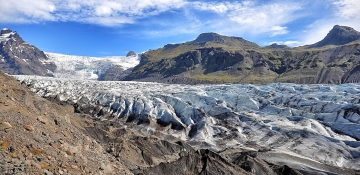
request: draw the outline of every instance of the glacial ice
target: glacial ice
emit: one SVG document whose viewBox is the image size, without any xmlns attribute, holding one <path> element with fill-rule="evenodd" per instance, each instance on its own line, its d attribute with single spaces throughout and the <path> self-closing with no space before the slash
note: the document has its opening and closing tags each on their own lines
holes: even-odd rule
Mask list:
<svg viewBox="0 0 360 175">
<path fill-rule="evenodd" d="M 56 53 L 47 53 L 46 54 L 49 59 L 43 62 L 44 63 L 50 62 L 54 63 L 57 67 L 54 73 L 54 77 L 61 78 L 76 79 L 80 79 L 84 80 L 85 79 L 96 80 L 102 75 L 110 68 L 114 66 L 121 66 L 125 70 L 135 67 L 139 62 L 139 56 L 132 56 L 128 57 L 122 56 L 95 57 L 68 55 Z"/>
<path fill-rule="evenodd" d="M 304 159 L 336 166 L 360 169 L 360 84 L 323 85 L 317 84 L 313 85 L 278 83 L 263 85 L 235 84 L 207 85 L 189 85 L 167 84 L 144 82 L 103 82 L 87 80 L 74 80 L 32 76 L 14 76 L 24 85 L 42 97 L 54 98 L 74 104 L 90 107 L 95 117 L 124 124 L 138 122 L 140 130 L 153 134 L 157 132 L 189 141 L 194 147 L 221 150 L 228 148 L 235 148 L 257 150 L 268 148 L 273 153 L 284 153 Z M 266 161 L 287 161 L 282 160 L 267 158 Z M 308 168 L 315 168 L 310 164 L 306 164 Z M 158 124 L 165 128 L 159 129 Z"/>
</svg>

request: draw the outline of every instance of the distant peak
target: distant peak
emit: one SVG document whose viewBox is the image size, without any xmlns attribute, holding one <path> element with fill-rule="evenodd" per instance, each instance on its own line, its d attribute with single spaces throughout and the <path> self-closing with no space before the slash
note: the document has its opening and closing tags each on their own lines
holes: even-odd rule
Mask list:
<svg viewBox="0 0 360 175">
<path fill-rule="evenodd" d="M 259 47 L 257 44 L 246 40 L 241 37 L 228 36 L 222 35 L 216 33 L 210 32 L 206 32 L 208 33 L 202 33 L 194 40 L 187 43 L 194 44 L 205 43 L 209 42 L 210 43 L 219 43 L 230 46 L 252 47 Z"/>
<path fill-rule="evenodd" d="M 265 47 L 265 48 L 280 49 L 284 49 L 289 48 L 287 45 L 277 44 L 278 43 L 273 43 L 273 44 L 266 46 Z"/>
<path fill-rule="evenodd" d="M 216 33 L 210 32 L 206 33 L 203 33 L 198 36 L 193 42 L 196 43 L 207 42 L 211 41 L 215 41 L 219 42 L 223 41 L 222 36 Z"/>
<path fill-rule="evenodd" d="M 126 57 L 135 56 L 136 56 L 136 53 L 132 51 L 129 51 L 126 56 Z"/>
<path fill-rule="evenodd" d="M 345 26 L 335 25 L 331 31 L 329 32 L 335 31 L 333 30 L 337 31 L 335 30 L 340 30 L 352 32 L 358 32 L 356 30 L 351 27 Z"/>
<path fill-rule="evenodd" d="M 345 26 L 335 25 L 329 32 L 325 38 L 317 43 L 314 44 L 309 47 L 320 47 L 328 45 L 343 45 L 359 39 L 360 39 L 360 32 L 357 31 L 351 27 Z"/>
</svg>

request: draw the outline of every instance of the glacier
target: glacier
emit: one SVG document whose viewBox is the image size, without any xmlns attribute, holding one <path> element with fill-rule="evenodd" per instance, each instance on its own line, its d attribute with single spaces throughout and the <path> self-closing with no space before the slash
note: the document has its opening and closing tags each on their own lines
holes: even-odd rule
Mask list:
<svg viewBox="0 0 360 175">
<path fill-rule="evenodd" d="M 329 165 L 360 170 L 360 83 L 334 85 L 320 84 L 309 85 L 303 84 L 274 83 L 263 85 L 237 84 L 203 85 L 166 84 L 147 82 L 78 80 L 74 79 L 19 75 L 14 77 L 38 95 L 46 98 L 73 105 L 76 111 L 89 114 L 97 119 L 109 121 L 110 124 L 119 123 L 125 127 L 151 135 L 156 135 L 168 140 L 175 139 L 185 140 L 195 148 L 205 148 L 214 150 L 218 152 L 230 149 L 252 150 L 259 151 L 260 157 L 268 162 L 278 164 L 287 163 L 299 169 L 310 170 L 325 170 L 323 166 Z"/>
<path fill-rule="evenodd" d="M 124 56 L 117 56 L 97 57 L 79 56 L 62 54 L 56 53 L 52 53 L 46 52 L 48 60 L 43 61 L 43 64 L 49 63 L 54 63 L 57 67 L 53 73 L 54 77 L 59 78 L 77 79 L 88 80 L 98 80 L 101 76 L 105 74 L 107 70 L 115 66 L 119 66 L 125 70 L 131 69 L 140 63 L 140 55 L 126 57 Z"/>
</svg>

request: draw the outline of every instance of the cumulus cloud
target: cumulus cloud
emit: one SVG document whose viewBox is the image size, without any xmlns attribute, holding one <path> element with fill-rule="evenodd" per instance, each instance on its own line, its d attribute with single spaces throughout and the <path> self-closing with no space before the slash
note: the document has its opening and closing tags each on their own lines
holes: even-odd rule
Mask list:
<svg viewBox="0 0 360 175">
<path fill-rule="evenodd" d="M 217 13 L 226 17 L 225 20 L 229 19 L 228 20 L 228 24 L 231 24 L 232 27 L 239 31 L 247 31 L 247 33 L 259 34 L 264 33 L 269 33 L 270 36 L 282 35 L 288 33 L 287 27 L 283 26 L 301 16 L 296 14 L 297 11 L 301 10 L 301 5 L 296 2 L 286 1 L 283 2 L 279 1 L 270 1 L 259 3 L 256 1 L 228 2 L 198 2 L 193 3 L 195 9 L 205 11 L 211 11 Z"/>
<path fill-rule="evenodd" d="M 264 44 L 267 45 L 275 44 L 282 45 L 286 45 L 292 47 L 294 47 L 302 45 L 303 43 L 299 41 L 289 40 L 291 41 L 275 41 L 268 43 Z"/>
<path fill-rule="evenodd" d="M 272 32 L 271 36 L 283 35 L 288 33 L 289 31 L 288 32 L 287 27 L 279 26 L 273 26 L 270 28 Z"/>
<path fill-rule="evenodd" d="M 145 27 L 137 32 L 151 37 L 206 32 L 216 32 L 227 35 L 272 37 L 277 40 L 276 36 L 298 35 L 297 38 L 291 37 L 287 40 L 299 40 L 305 44 L 310 44 L 321 40 L 331 28 L 335 24 L 351 26 L 358 30 L 360 29 L 360 0 L 327 0 L 321 1 L 293 0 L 271 0 L 267 1 L 257 0 L 226 1 L 184 0 L 80 0 L 0 0 L 0 23 L 35 23 L 51 21 L 69 21 L 96 24 L 106 26 L 120 26 L 124 24 L 136 24 L 137 27 Z M 303 26 L 297 26 L 302 17 L 306 17 L 306 22 L 301 21 Z M 297 28 L 302 28 L 308 32 L 299 32 Z M 146 21 L 152 21 L 151 25 Z M 173 15 L 170 17 L 166 15 Z"/>
<path fill-rule="evenodd" d="M 103 25 L 114 26 L 126 23 L 133 23 L 134 20 L 151 16 L 156 15 L 169 10 L 179 8 L 187 3 L 183 0 L 149 0 L 145 1 L 141 0 L 104 0 L 100 1 L 96 0 L 38 0 L 34 1 L 24 0 L 17 0 L 15 1 L 0 1 L 0 6 L 2 10 L 0 12 L 0 22 L 11 23 L 31 23 L 51 21 L 65 21 L 86 22 Z"/>
<path fill-rule="evenodd" d="M 0 8 L 1 6 L 0 15 L 0 22 L 23 23 L 36 22 L 39 20 L 53 21 L 57 19 L 51 14 L 56 10 L 56 6 L 53 2 L 46 0 L 29 1 L 27 0 L 18 0 L 14 1 L 0 1 Z"/>
<path fill-rule="evenodd" d="M 273 31 L 272 26 L 281 26 L 292 20 L 293 16 L 292 13 L 300 8 L 296 3 L 273 3 L 259 4 L 254 1 L 237 1 L 233 2 L 227 1 L 220 2 L 176 0 L 105 0 L 100 1 L 96 0 L 39 0 L 35 1 L 23 0 L 18 0 L 14 1 L 0 1 L 0 5 L 2 9 L 0 12 L 0 22 L 15 22 L 19 23 L 28 22 L 28 23 L 50 21 L 67 21 L 86 22 L 104 25 L 114 26 L 126 23 L 132 23 L 136 20 L 145 18 L 176 9 L 182 8 L 212 12 L 224 16 L 219 16 L 219 19 L 228 20 L 244 26 L 248 29 L 259 28 L 258 32 Z M 278 35 L 285 33 L 285 31 L 272 33 Z"/>
<path fill-rule="evenodd" d="M 358 19 L 360 18 L 359 13 L 360 15 L 360 1 L 358 0 L 337 0 L 333 1 L 333 3 L 335 6 L 337 10 L 337 15 L 339 18 L 346 19 L 354 19 L 352 18 Z M 358 20 L 357 22 L 359 22 Z"/>
</svg>

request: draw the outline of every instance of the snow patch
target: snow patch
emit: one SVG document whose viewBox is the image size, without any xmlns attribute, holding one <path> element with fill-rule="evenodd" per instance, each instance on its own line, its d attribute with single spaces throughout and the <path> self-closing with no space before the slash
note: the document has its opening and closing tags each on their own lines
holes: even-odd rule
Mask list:
<svg viewBox="0 0 360 175">
<path fill-rule="evenodd" d="M 11 39 L 11 36 L 17 33 L 15 32 L 12 32 L 8 33 L 0 35 L 0 42 L 6 41 L 4 42 L 6 42 Z"/>
</svg>

